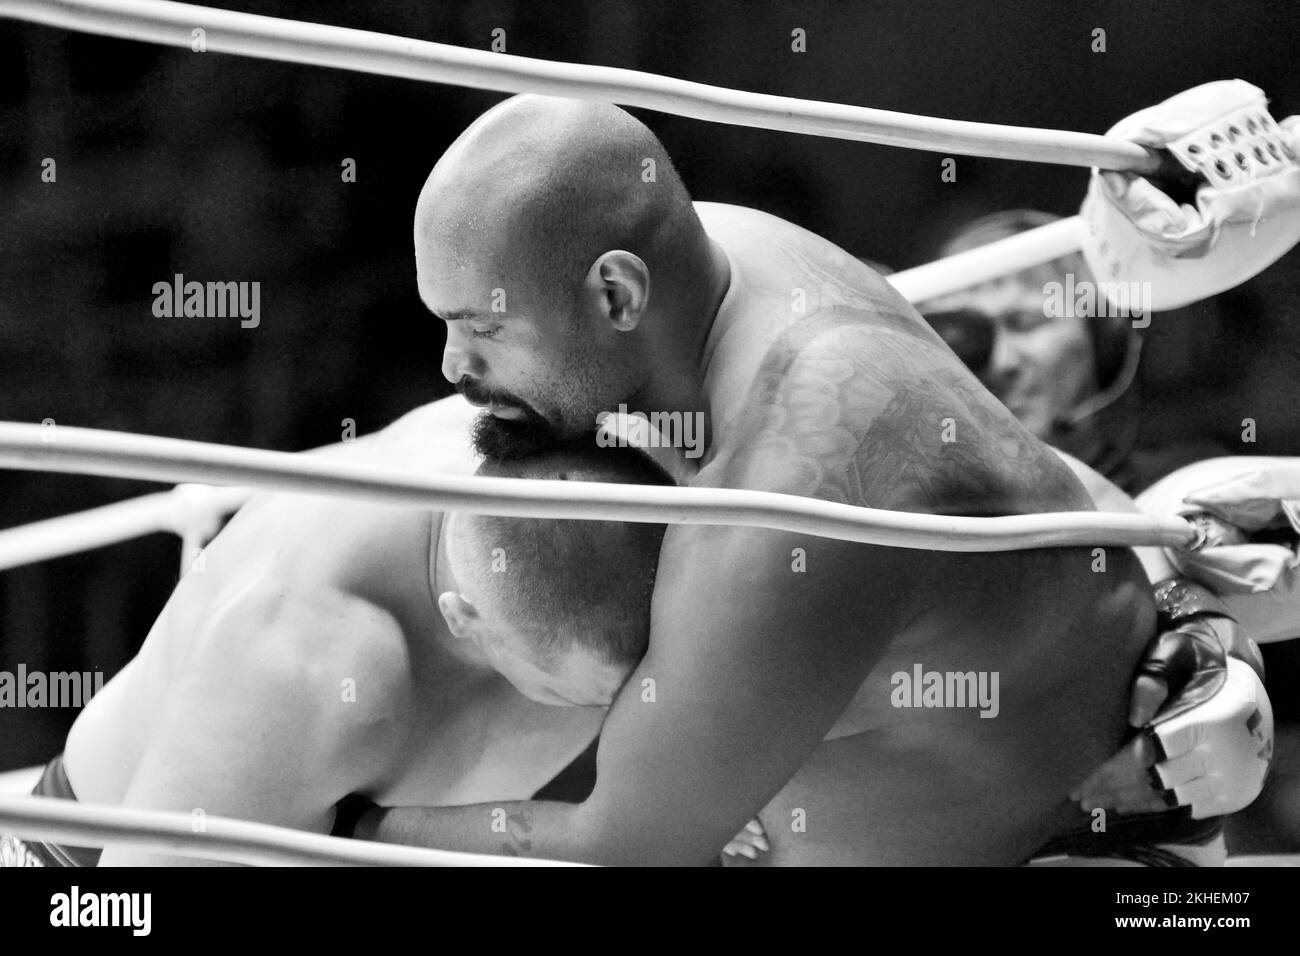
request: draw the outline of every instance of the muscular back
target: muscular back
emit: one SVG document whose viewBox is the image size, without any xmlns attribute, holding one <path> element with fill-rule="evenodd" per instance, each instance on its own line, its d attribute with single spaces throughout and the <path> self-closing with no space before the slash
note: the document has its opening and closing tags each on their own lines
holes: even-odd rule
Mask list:
<svg viewBox="0 0 1300 956">
<path fill-rule="evenodd" d="M 326 675 L 331 684 L 366 674 L 352 649 L 330 636 L 344 631 L 361 647 L 369 634 L 371 653 L 380 658 L 381 633 L 427 635 L 437 617 L 427 591 L 431 514 L 342 499 L 271 494 L 255 496 L 208 546 L 201 559 L 181 579 L 135 658 L 97 695 L 76 722 L 67 740 L 66 762 L 71 784 L 81 800 L 121 803 L 165 709 L 178 696 L 178 682 L 199 672 L 211 674 L 213 662 L 247 655 L 271 667 L 280 662 L 307 673 L 310 663 L 339 672 Z M 394 468 L 470 474 L 476 465 L 467 442 L 455 443 L 448 436 L 464 434 L 472 409 L 458 400 L 419 408 L 380 433 L 317 453 L 384 463 Z M 420 647 L 397 639 L 388 649 L 404 668 L 413 663 L 405 649 Z M 239 707 L 239 680 L 228 695 L 231 708 Z M 276 661 L 296 648 L 305 660 Z M 309 619 L 319 613 L 327 625 Z"/>
<path fill-rule="evenodd" d="M 1071 786 L 1108 755 L 1123 735 L 1128 681 L 1153 622 L 1140 568 L 1126 550 L 1061 549 L 976 555 L 877 549 L 810 538 L 796 543 L 804 552 L 770 555 L 770 586 L 810 599 L 872 646 L 870 665 L 818 749 L 764 812 L 775 846 L 772 862 L 1013 862 L 1077 819 L 1064 797 Z M 857 505 L 921 513 L 984 516 L 1093 509 L 1086 493 L 1065 465 L 992 397 L 884 281 L 832 244 L 792 225 L 750 210 L 699 204 L 706 228 L 732 259 L 733 285 L 710 341 L 706 378 L 717 437 L 696 483 L 787 492 Z M 897 673 L 911 677 L 920 671 L 998 675 L 997 715 L 981 718 L 976 707 L 896 707 Z M 689 562 L 693 529 L 674 528 L 666 539 L 660 586 L 672 588 L 674 567 Z M 794 833 L 799 810 L 821 825 Z"/>
</svg>

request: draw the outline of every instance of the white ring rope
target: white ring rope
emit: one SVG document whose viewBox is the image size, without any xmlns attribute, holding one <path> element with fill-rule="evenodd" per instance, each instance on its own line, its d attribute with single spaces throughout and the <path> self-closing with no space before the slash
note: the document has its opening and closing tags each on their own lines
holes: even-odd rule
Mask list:
<svg viewBox="0 0 1300 956">
<path fill-rule="evenodd" d="M 168 491 L 153 493 L 104 506 L 0 531 L 0 571 L 82 552 L 159 532 L 170 532 L 190 541 L 205 539 L 215 532 L 222 517 L 240 507 L 251 493 L 245 489 L 217 488 L 182 485 Z"/>
<path fill-rule="evenodd" d="M 971 148 L 970 153 L 1150 170 L 1151 154 L 1127 142 L 1089 135 L 937 120 L 892 112 L 734 91 L 627 70 L 540 61 L 348 29 L 155 0 L 43 0 L 39 3 L 0 0 L 0 14 L 54 26 L 189 47 L 196 24 L 202 26 L 211 50 L 509 91 L 529 90 L 604 99 L 715 121 L 963 153 L 947 137 L 975 136 L 987 145 L 1007 133 L 1017 143 L 1062 137 L 1124 155 L 1066 159 Z M 211 521 L 210 515 L 177 520 L 173 504 L 183 489 L 163 493 L 0 532 L 0 570 L 165 530 L 176 531 L 189 547 L 201 537 L 194 529 Z M 1079 249 L 1080 222 L 1074 217 L 893 275 L 888 280 L 914 305 L 1063 256 Z M 1038 530 L 1006 524 L 1027 519 L 941 519 L 951 522 L 1000 521 L 1007 532 L 1036 535 Z M 869 543 L 898 543 L 884 525 Z M 727 522 L 808 531 L 763 521 L 731 520 Z M 934 528 L 955 543 L 961 528 Z M 661 516 L 636 518 L 606 512 L 605 516 L 627 520 L 661 520 Z M 244 497 L 228 498 L 223 511 L 236 509 Z M 1083 542 L 1054 543 L 1110 544 L 1099 537 Z M 818 121 L 793 119 L 797 110 Z M 897 129 L 922 138 L 898 137 Z M 556 517 L 600 517 L 554 513 Z M 1041 546 L 1014 542 L 1013 547 Z"/>
<path fill-rule="evenodd" d="M 157 532 L 173 530 L 166 519 L 171 511 L 170 492 L 158 492 L 101 507 L 0 531 L 0 570 L 6 570 L 28 564 L 74 554 Z"/>
<path fill-rule="evenodd" d="M 102 846 L 122 844 L 153 852 L 252 865 L 291 866 L 318 865 L 468 867 L 535 866 L 566 866 L 581 865 L 554 861 L 453 852 L 338 838 L 270 825 L 214 816 L 203 816 L 200 830 L 191 814 L 81 804 L 74 801 L 39 797 L 0 796 L 0 830 L 22 839 L 49 840 L 71 846 Z"/>
<path fill-rule="evenodd" d="M 167 530 L 184 538 L 186 555 L 201 544 L 216 520 L 241 506 L 250 494 L 246 489 L 230 488 L 219 489 L 181 485 L 173 490 L 0 531 L 0 571 L 72 554 Z M 911 304 L 918 304 L 1044 263 L 1079 250 L 1080 218 L 1072 217 L 886 277 Z"/>
<path fill-rule="evenodd" d="M 910 269 L 900 271 L 886 278 L 910 304 L 916 305 L 1050 262 L 1080 250 L 1084 224 L 1079 216 L 1072 216 Z"/>
<path fill-rule="evenodd" d="M 778 493 L 729 489 L 635 486 L 588 482 L 449 476 L 425 477 L 398 470 L 287 453 L 59 425 L 54 436 L 42 425 L 0 422 L 0 467 L 150 480 L 245 486 L 282 492 L 335 495 L 408 506 L 509 516 L 683 524 L 722 524 L 764 528 L 877 545 L 942 551 L 983 552 L 1069 546 L 1186 546 L 1196 538 L 1191 524 L 1179 518 L 1113 513 L 1069 512 L 990 518 L 950 517 L 872 509 Z"/>
<path fill-rule="evenodd" d="M 72 554 L 167 530 L 184 538 L 188 554 L 216 520 L 241 506 L 250 494 L 246 489 L 180 486 L 172 490 L 0 531 L 0 571 Z M 887 279 L 911 304 L 918 304 L 1038 265 L 1079 250 L 1080 218 L 1071 217 L 961 253 L 890 275 Z"/>
<path fill-rule="evenodd" d="M 352 29 L 157 0 L 0 0 L 0 15 L 62 28 L 192 49 L 195 29 L 202 29 L 205 50 L 504 92 L 528 92 L 613 102 L 707 121 L 967 155 L 1154 173 L 1162 166 L 1158 155 L 1128 141 L 1091 134 L 933 118 L 883 110 L 726 89 L 640 71 L 534 59 Z"/>
</svg>

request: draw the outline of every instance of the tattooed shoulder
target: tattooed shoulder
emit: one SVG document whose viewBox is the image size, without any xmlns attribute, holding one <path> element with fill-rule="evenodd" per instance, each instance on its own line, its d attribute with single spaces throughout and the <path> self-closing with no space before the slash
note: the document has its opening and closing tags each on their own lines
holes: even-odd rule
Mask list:
<svg viewBox="0 0 1300 956">
<path fill-rule="evenodd" d="M 864 506 L 947 514 L 990 515 L 1091 508 L 1091 504 L 1070 472 L 1046 446 L 1031 435 L 948 352 L 925 337 L 876 323 L 870 314 L 837 309 L 812 316 L 789 329 L 767 353 L 751 385 L 734 439 L 718 462 L 723 484 L 805 495 Z"/>
</svg>

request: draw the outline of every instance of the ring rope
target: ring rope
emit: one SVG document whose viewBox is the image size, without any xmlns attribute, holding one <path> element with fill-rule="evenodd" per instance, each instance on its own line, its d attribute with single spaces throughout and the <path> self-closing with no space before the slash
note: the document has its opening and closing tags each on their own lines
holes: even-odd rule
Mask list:
<svg viewBox="0 0 1300 956">
<path fill-rule="evenodd" d="M 246 489 L 216 488 L 182 485 L 167 491 L 148 494 L 96 508 L 0 530 L 0 571 L 74 554 L 160 532 L 171 532 L 185 539 L 210 536 L 224 516 L 238 509 L 251 494 Z"/>
<path fill-rule="evenodd" d="M 77 553 L 158 532 L 171 531 L 192 543 L 203 536 L 199 531 L 242 505 L 250 493 L 247 489 L 181 486 L 172 490 L 0 531 L 0 571 Z M 895 274 L 886 278 L 911 304 L 918 304 L 1044 263 L 1079 250 L 1079 217 L 1072 217 Z"/>
<path fill-rule="evenodd" d="M 1131 171 L 1152 175 L 1164 166 L 1157 153 L 1125 140 L 1077 132 L 941 119 L 885 110 L 734 90 L 634 70 L 541 60 L 353 29 L 250 14 L 161 0 L 0 0 L 0 16 L 85 32 L 192 49 L 195 29 L 203 29 L 205 50 L 510 93 L 527 92 L 612 102 L 713 122 L 965 155 Z"/>
<path fill-rule="evenodd" d="M 156 492 L 108 505 L 0 531 L 0 571 L 85 551 L 158 532 L 173 530 L 166 518 L 171 513 L 170 492 Z"/>
<path fill-rule="evenodd" d="M 1066 512 L 987 518 L 941 516 L 865 508 L 788 494 L 733 489 L 615 485 L 606 483 L 479 477 L 425 476 L 358 463 L 217 444 L 57 425 L 57 434 L 37 424 L 0 422 L 0 467 L 173 482 L 239 485 L 281 492 L 335 495 L 408 506 L 508 516 L 682 524 L 721 524 L 758 527 L 876 545 L 941 551 L 980 552 L 1075 546 L 1187 546 L 1197 538 L 1192 526 L 1181 518 L 1112 513 Z"/>
<path fill-rule="evenodd" d="M 83 804 L 71 801 L 33 796 L 0 796 L 0 830 L 22 839 L 43 839 L 75 846 L 98 846 L 126 844 L 153 852 L 252 865 L 296 866 L 313 865 L 475 867 L 581 865 L 554 861 L 464 853 L 346 839 L 253 822 L 204 815 L 200 829 L 191 814 Z"/>
<path fill-rule="evenodd" d="M 891 275 L 885 278 L 909 303 L 916 305 L 1053 261 L 1080 250 L 1084 224 L 1079 216 L 1071 216 Z"/>
</svg>

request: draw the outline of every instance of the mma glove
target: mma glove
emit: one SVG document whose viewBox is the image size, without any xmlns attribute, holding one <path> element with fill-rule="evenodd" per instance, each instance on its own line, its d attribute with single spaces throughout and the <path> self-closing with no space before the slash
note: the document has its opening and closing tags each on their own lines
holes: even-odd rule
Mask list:
<svg viewBox="0 0 1300 956">
<path fill-rule="evenodd" d="M 1246 807 L 1261 791 L 1272 755 L 1273 715 L 1263 684 L 1263 663 L 1257 645 L 1244 633 L 1221 600 L 1189 579 L 1168 579 L 1154 586 L 1159 628 L 1143 656 L 1134 688 L 1129 722 L 1141 728 L 1137 735 L 1070 795 L 1088 811 L 1102 806 L 1129 814 L 1187 806 L 1196 820 L 1231 813 Z"/>
</svg>

